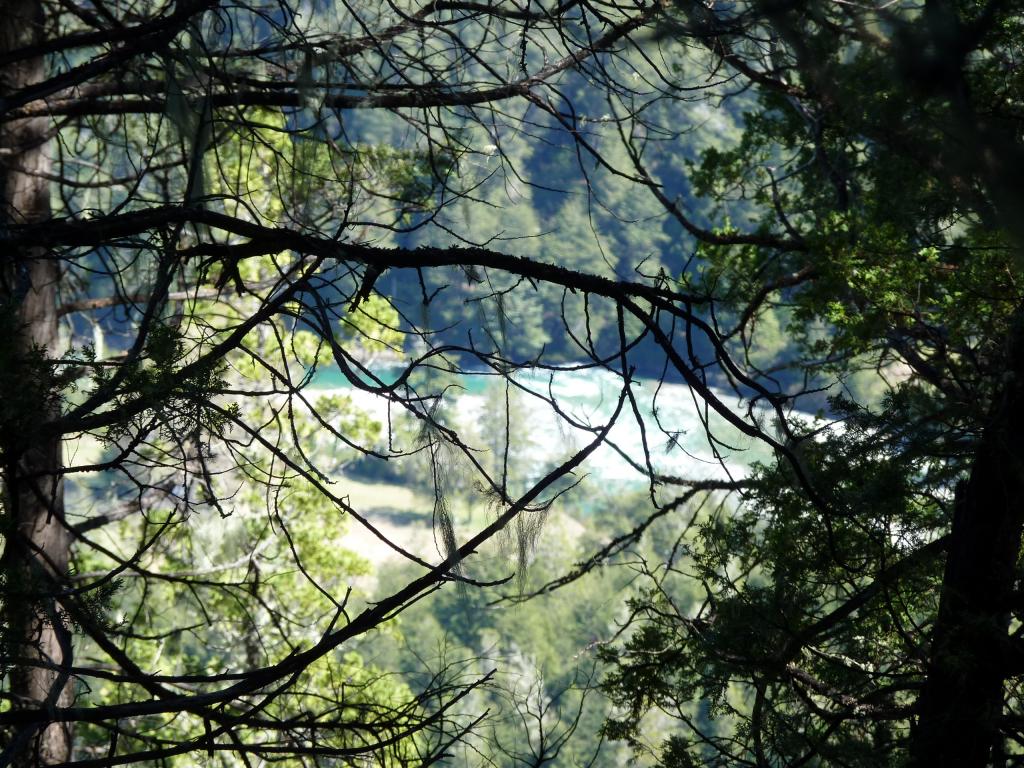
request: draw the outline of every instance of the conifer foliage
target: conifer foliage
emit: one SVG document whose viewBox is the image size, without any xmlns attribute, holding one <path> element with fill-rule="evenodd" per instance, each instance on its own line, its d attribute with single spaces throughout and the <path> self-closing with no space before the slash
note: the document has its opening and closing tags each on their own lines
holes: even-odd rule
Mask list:
<svg viewBox="0 0 1024 768">
<path fill-rule="evenodd" d="M 1019 3 L 625 2 L 385 2 L 9 0 L 0 12 L 0 671 L 0 764 L 102 766 L 129 764 L 433 764 L 487 717 L 465 706 L 493 677 L 437 668 L 416 690 L 364 654 L 406 608 L 439 589 L 530 591 L 522 574 L 551 505 L 574 488 L 596 449 L 614 448 L 618 422 L 640 430 L 642 451 L 624 457 L 646 481 L 650 506 L 622 515 L 631 524 L 541 593 L 557 589 L 625 556 L 641 577 L 624 626 L 596 645 L 608 671 L 601 688 L 619 706 L 604 732 L 665 765 L 1005 765 L 1022 755 L 1020 573 L 1024 470 L 1016 439 L 1024 429 L 1024 318 L 1021 313 L 1024 39 Z M 340 470 L 370 464 L 420 467 L 432 492 L 436 553 L 411 551 L 345 493 Z M 636 371 L 689 385 L 721 474 L 672 477 L 657 468 L 658 443 L 679 446 L 680 430 L 641 403 Z M 516 454 L 509 392 L 540 402 L 582 440 L 540 469 Z M 460 431 L 446 404 L 468 370 L 504 382 L 504 414 L 489 413 L 489 458 Z M 344 543 L 354 528 L 408 561 L 410 578 L 370 603 L 350 586 L 375 566 Z M 614 377 L 617 391 L 601 420 L 565 408 L 551 383 L 559 373 L 591 370 Z M 471 567 L 481 548 L 503 534 L 515 551 L 502 578 L 483 582 Z M 773 456 L 741 478 L 727 470 L 734 437 L 763 444 Z M 470 531 L 454 523 L 452 498 L 467 491 L 486 513 Z M 656 558 L 628 556 L 651 531 Z M 312 385 L 328 372 L 345 386 L 328 394 Z"/>
</svg>

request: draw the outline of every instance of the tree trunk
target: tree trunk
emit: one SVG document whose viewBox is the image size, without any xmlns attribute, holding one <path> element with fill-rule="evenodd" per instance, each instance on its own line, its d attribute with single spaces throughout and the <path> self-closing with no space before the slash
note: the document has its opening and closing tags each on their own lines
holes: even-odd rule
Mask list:
<svg viewBox="0 0 1024 768">
<path fill-rule="evenodd" d="M 0 326 L 3 362 L 0 447 L 3 452 L 3 551 L 0 562 L 3 579 L 3 655 L 15 658 L 9 668 L 7 686 L 15 707 L 50 708 L 69 705 L 73 694 L 70 682 L 71 642 L 56 601 L 67 573 L 70 538 L 64 524 L 63 489 L 59 473 L 63 448 L 58 438 L 37 438 L 38 426 L 56 415 L 59 408 L 53 372 L 46 355 L 55 355 L 58 346 L 57 289 L 60 276 L 59 262 L 41 248 L 24 248 L 0 254 Z M 50 172 L 46 118 L 0 123 L 0 224 L 44 222 L 51 217 L 49 181 L 44 176 Z M 65 724 L 53 724 L 9 734 L 0 761 L 20 766 L 50 765 L 71 759 L 71 732 Z M 44 40 L 43 9 L 40 0 L 7 0 L 0 15 L 0 54 Z M 42 56 L 0 68 L 0 98 L 44 77 L 45 70 Z"/>
<path fill-rule="evenodd" d="M 1005 681 L 1010 672 L 1009 608 L 1016 581 L 1016 569 L 1024 526 L 1024 397 L 1024 312 L 1017 311 L 1008 355 L 1007 378 L 992 407 L 972 465 L 970 477 L 957 490 L 950 548 L 944 575 L 938 616 L 934 628 L 928 674 L 918 702 L 918 720 L 912 733 L 911 765 L 917 768 L 940 766 L 971 768 L 989 765 L 999 741 L 998 722 L 1003 710 Z"/>
</svg>

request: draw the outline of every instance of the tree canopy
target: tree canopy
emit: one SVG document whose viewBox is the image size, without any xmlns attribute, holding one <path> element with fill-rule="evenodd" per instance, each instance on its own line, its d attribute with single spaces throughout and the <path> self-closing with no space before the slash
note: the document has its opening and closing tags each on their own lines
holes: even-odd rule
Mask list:
<svg viewBox="0 0 1024 768">
<path fill-rule="evenodd" d="M 0 19 L 2 511 L 2 763 L 98 766 L 207 759 L 222 764 L 434 764 L 487 725 L 478 698 L 502 673 L 453 663 L 404 677 L 367 656 L 371 643 L 402 634 L 401 614 L 441 589 L 466 606 L 538 599 L 616 563 L 637 576 L 625 619 L 597 643 L 602 690 L 616 705 L 602 732 L 660 765 L 1007 765 L 1023 753 L 1019 568 L 1024 474 L 1015 439 L 1024 425 L 1021 334 L 1022 16 L 1015 2 L 840 3 L 450 2 L 135 2 L 14 0 Z M 622 496 L 623 515 L 593 514 L 592 552 L 535 590 L 524 577 L 550 509 L 580 493 L 590 457 L 610 446 L 646 480 L 646 497 Z M 354 467 L 429 486 L 436 547 L 429 555 L 405 544 L 348 496 L 342 472 Z M 681 432 L 658 397 L 669 381 L 687 385 L 718 469 L 677 478 L 659 468 L 660 442 L 680 451 Z M 499 733 L 487 760 L 508 765 L 554 761 L 584 715 L 553 729 L 544 695 L 524 694 L 513 708 L 553 742 L 511 746 Z M 557 459 L 533 460 L 516 398 L 541 403 L 575 440 Z M 352 586 L 376 567 L 345 538 L 356 527 L 408 563 L 372 600 Z M 555 392 L 559 375 L 597 370 L 617 384 L 603 409 L 573 410 Z M 449 406 L 473 375 L 495 381 L 478 434 L 465 430 Z M 771 455 L 741 475 L 731 469 L 740 439 L 764 445 Z M 482 512 L 457 526 L 453 506 L 461 499 Z M 621 448 L 623 425 L 639 430 L 641 451 Z M 329 374 L 345 385 L 328 393 L 315 385 Z M 512 558 L 487 552 L 501 538 Z"/>
</svg>

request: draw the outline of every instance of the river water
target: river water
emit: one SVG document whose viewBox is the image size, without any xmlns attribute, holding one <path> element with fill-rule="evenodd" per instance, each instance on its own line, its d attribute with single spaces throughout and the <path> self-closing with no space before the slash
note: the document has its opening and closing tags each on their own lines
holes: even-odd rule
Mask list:
<svg viewBox="0 0 1024 768">
<path fill-rule="evenodd" d="M 508 442 L 510 458 L 524 472 L 537 477 L 595 438 L 587 428 L 602 427 L 612 416 L 622 388 L 622 379 L 607 370 L 552 371 L 529 370 L 517 372 L 510 383 L 497 374 L 471 373 L 457 377 L 458 385 L 446 389 L 440 420 L 455 429 L 482 455 L 503 453 Z M 628 400 L 609 434 L 608 444 L 600 446 L 587 461 L 586 471 L 602 483 L 644 485 L 646 480 L 623 455 L 644 466 L 648 458 L 655 472 L 694 479 L 738 477 L 746 473 L 753 462 L 771 460 L 771 450 L 763 443 L 747 437 L 718 414 L 709 411 L 688 386 L 638 379 L 631 386 L 640 417 L 638 421 Z M 383 423 L 388 423 L 388 400 L 354 388 L 336 370 L 319 371 L 311 383 L 314 390 L 342 392 L 352 398 L 355 404 Z M 735 396 L 716 390 L 718 398 L 743 415 Z M 771 433 L 771 418 L 761 410 L 754 417 Z M 388 371 L 377 372 L 387 381 Z"/>
</svg>

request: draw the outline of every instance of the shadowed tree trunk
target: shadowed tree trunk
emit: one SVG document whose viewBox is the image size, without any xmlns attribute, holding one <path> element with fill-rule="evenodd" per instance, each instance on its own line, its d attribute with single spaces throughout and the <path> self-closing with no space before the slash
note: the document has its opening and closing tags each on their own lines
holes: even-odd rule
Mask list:
<svg viewBox="0 0 1024 768">
<path fill-rule="evenodd" d="M 56 302 L 60 263 L 41 248 L 25 247 L 3 253 L 0 283 L 0 327 L 3 333 L 2 378 L 3 521 L 4 547 L 2 557 L 5 640 L 9 654 L 23 661 L 9 671 L 8 689 L 15 707 L 67 706 L 73 697 L 68 673 L 59 669 L 71 664 L 70 634 L 63 625 L 56 599 L 67 570 L 69 538 L 63 522 L 63 487 L 57 472 L 61 465 L 61 440 L 37 437 L 37 425 L 52 417 L 59 406 L 53 394 L 53 373 L 45 358 L 55 352 L 58 342 Z M 39 117 L 0 125 L 0 200 L 3 225 L 44 221 L 50 217 L 49 187 L 48 120 Z M 70 760 L 71 753 L 70 729 L 60 723 L 41 728 L 26 728 L 16 733 L 0 759 L 18 766 L 48 765 Z M 42 6 L 35 0 L 9 0 L 0 14 L 0 54 L 44 39 Z M 43 78 L 44 64 L 41 56 L 4 67 L 0 73 L 0 109 L 4 95 Z"/>
<path fill-rule="evenodd" d="M 1009 630 L 1009 610 L 1017 578 L 1017 566 L 1024 523 L 1024 450 L 1020 442 L 1024 429 L 1024 331 L 1021 313 L 1018 309 L 1003 391 L 993 405 L 967 481 L 958 486 L 951 542 L 943 581 L 939 612 L 934 630 L 928 675 L 918 704 L 918 720 L 914 733 L 911 764 L 917 768 L 928 766 L 980 767 L 989 765 L 998 741 L 1006 678 L 1014 674 Z"/>
</svg>

